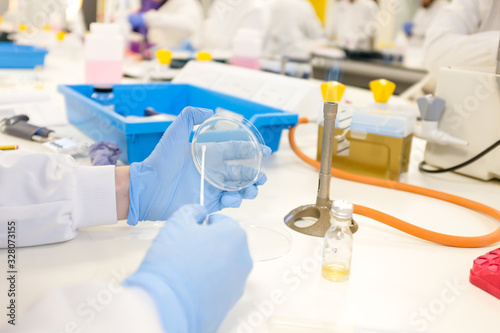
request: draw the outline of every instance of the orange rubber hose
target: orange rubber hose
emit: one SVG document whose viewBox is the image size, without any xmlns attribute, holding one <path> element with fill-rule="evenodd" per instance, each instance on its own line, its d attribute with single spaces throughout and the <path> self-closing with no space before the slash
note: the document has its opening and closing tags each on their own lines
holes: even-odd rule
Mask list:
<svg viewBox="0 0 500 333">
<path fill-rule="evenodd" d="M 500 227 L 487 235 L 469 237 L 448 235 L 424 229 L 384 213 L 371 208 L 355 204 L 354 207 L 354 213 L 373 219 L 413 236 L 432 242 L 448 246 L 469 248 L 486 246 L 494 244 L 500 241 Z M 462 206 L 485 214 L 495 219 L 500 222 L 500 211 L 486 205 L 461 197 L 442 192 L 421 187 L 398 182 L 353 174 L 332 167 L 331 171 L 333 176 L 343 179 L 376 186 L 389 188 L 426 196 L 438 199 Z M 292 150 L 305 162 L 314 167 L 320 170 L 320 163 L 304 154 L 298 147 L 295 140 L 295 131 L 297 126 L 290 128 L 289 135 L 289 139 Z M 307 118 L 299 118 L 299 124 L 309 123 Z"/>
</svg>

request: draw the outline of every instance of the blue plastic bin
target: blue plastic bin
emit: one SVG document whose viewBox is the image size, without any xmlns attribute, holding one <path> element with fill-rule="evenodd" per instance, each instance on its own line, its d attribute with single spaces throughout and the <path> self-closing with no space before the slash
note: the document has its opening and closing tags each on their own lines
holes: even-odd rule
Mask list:
<svg viewBox="0 0 500 333">
<path fill-rule="evenodd" d="M 282 129 L 287 129 L 297 124 L 299 115 L 224 94 L 185 84 L 157 83 L 158 84 L 114 85 L 113 89 L 114 99 L 114 111 L 108 109 L 91 98 L 93 91 L 93 85 L 62 85 L 57 88 L 65 97 L 68 120 L 96 141 L 112 141 L 117 143 L 122 150 L 120 160 L 126 163 L 130 163 L 144 160 L 153 150 L 163 134 L 172 121 L 133 122 L 123 117 L 128 115 L 143 116 L 146 107 L 153 107 L 156 111 L 177 116 L 187 106 L 201 107 L 214 110 L 218 107 L 241 114 L 252 123 L 259 130 L 266 144 L 275 152 L 278 148 Z"/>
<path fill-rule="evenodd" d="M 39 65 L 44 65 L 45 56 L 48 51 L 44 49 L 32 46 L 24 45 L 18 45 L 13 43 L 7 42 L 0 42 L 0 68 L 33 68 Z"/>
</svg>

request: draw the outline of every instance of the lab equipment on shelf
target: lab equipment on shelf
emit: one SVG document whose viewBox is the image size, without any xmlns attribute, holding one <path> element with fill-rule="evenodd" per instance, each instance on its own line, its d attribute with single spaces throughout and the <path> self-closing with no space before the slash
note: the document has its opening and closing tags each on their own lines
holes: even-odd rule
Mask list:
<svg viewBox="0 0 500 333">
<path fill-rule="evenodd" d="M 85 81 L 88 83 L 120 83 L 123 73 L 123 64 L 125 41 L 123 35 L 120 34 L 120 28 L 118 24 L 97 23 L 95 22 L 90 24 L 90 33 L 85 36 L 84 50 L 85 62 Z"/>
<path fill-rule="evenodd" d="M 333 201 L 330 213 L 332 225 L 325 235 L 322 268 L 322 275 L 325 279 L 336 282 L 341 282 L 349 279 L 353 244 L 353 235 L 350 229 L 354 206 L 350 202 L 342 200 Z"/>
</svg>

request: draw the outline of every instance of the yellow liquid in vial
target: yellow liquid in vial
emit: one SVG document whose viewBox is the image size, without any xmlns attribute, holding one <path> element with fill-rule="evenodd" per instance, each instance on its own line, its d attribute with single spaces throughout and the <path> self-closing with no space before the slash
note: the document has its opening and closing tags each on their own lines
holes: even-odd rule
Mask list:
<svg viewBox="0 0 500 333">
<path fill-rule="evenodd" d="M 326 279 L 331 281 L 338 282 L 346 281 L 349 277 L 350 272 L 350 268 L 345 268 L 347 267 L 343 264 L 335 263 L 324 263 L 322 266 L 322 276 Z"/>
</svg>

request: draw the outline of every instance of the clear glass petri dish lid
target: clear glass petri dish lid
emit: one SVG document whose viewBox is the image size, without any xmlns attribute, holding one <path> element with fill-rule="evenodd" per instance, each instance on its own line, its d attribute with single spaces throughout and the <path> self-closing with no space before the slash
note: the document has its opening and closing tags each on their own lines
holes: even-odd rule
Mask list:
<svg viewBox="0 0 500 333">
<path fill-rule="evenodd" d="M 201 124 L 196 131 L 192 140 L 192 154 L 195 165 L 202 175 L 202 167 L 203 163 L 205 180 L 217 188 L 227 191 L 237 191 L 252 185 L 263 175 L 263 165 L 266 149 L 262 136 L 252 123 L 242 117 L 237 117 L 231 114 L 221 113 L 211 117 Z"/>
</svg>

